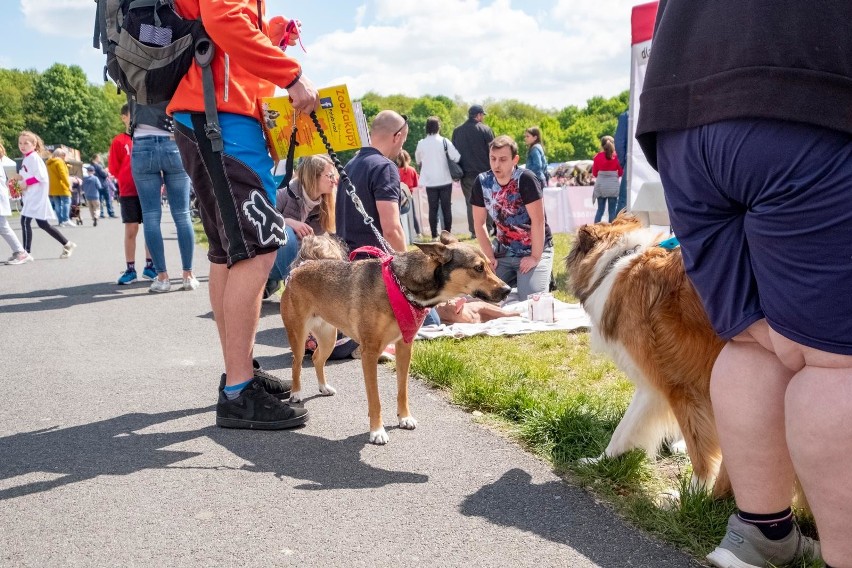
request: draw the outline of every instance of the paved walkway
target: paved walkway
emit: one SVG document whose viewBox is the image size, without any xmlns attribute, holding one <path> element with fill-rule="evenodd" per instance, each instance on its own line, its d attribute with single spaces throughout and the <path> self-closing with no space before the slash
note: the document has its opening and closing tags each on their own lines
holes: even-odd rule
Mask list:
<svg viewBox="0 0 852 568">
<path fill-rule="evenodd" d="M 0 267 L 0 389 L 4 403 L 0 418 L 0 566 L 50 566 L 431 567 L 688 567 L 700 564 L 632 529 L 582 490 L 564 484 L 545 464 L 482 426 L 422 383 L 412 381 L 411 404 L 420 426 L 414 431 L 400 431 L 390 422 L 391 443 L 382 447 L 368 445 L 366 402 L 357 360 L 331 365 L 329 381 L 339 390 L 337 396 L 308 398 L 311 420 L 301 430 L 278 432 L 237 431 L 215 428 L 213 409 L 222 364 L 207 298 L 208 264 L 202 248 L 196 251 L 196 270 L 202 285 L 198 291 L 150 295 L 144 282 L 121 288 L 113 283 L 123 266 L 121 221 L 108 219 L 98 225 L 63 230 L 79 246 L 70 260 L 59 260 L 60 246 L 42 231 L 35 229 L 34 264 Z M 265 367 L 288 375 L 290 357 L 275 303 L 264 304 L 256 354 Z M 381 367 L 380 380 L 387 421 L 393 416 L 395 383 L 390 366 Z M 174 225 L 164 222 L 169 267 L 174 278 L 180 276 Z M 313 370 L 306 370 L 307 384 L 313 385 Z"/>
</svg>

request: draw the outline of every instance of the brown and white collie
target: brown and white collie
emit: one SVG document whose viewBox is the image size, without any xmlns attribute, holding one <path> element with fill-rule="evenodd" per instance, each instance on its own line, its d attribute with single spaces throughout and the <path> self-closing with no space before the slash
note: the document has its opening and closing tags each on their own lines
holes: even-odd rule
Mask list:
<svg viewBox="0 0 852 568">
<path fill-rule="evenodd" d="M 616 457 L 635 448 L 643 449 L 653 460 L 664 440 L 683 440 L 693 467 L 692 486 L 713 487 L 713 496 L 730 494 L 730 484 L 723 467 L 709 392 L 711 369 L 724 344 L 713 330 L 695 290 L 685 274 L 680 248 L 668 250 L 657 245 L 668 236 L 643 226 L 635 217 L 623 213 L 612 222 L 583 226 L 578 231 L 576 240 L 566 260 L 570 291 L 580 300 L 592 320 L 591 349 L 607 354 L 635 385 L 635 393 L 602 456 L 584 461 L 593 462 L 604 457 Z"/>
</svg>

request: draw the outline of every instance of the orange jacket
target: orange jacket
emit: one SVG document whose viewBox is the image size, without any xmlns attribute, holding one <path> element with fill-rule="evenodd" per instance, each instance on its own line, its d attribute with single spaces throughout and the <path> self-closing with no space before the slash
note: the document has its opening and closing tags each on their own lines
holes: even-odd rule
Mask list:
<svg viewBox="0 0 852 568">
<path fill-rule="evenodd" d="M 201 19 L 207 33 L 217 47 L 212 64 L 218 111 L 260 117 L 257 106 L 259 97 L 273 96 L 276 85 L 285 89 L 295 83 L 301 75 L 301 68 L 297 61 L 284 54 L 268 37 L 268 25 L 264 22 L 258 27 L 258 20 L 263 18 L 265 10 L 262 0 L 175 0 L 176 11 L 183 17 L 189 19 Z M 167 109 L 169 114 L 178 111 L 203 112 L 204 106 L 201 67 L 194 63 L 181 82 Z"/>
</svg>

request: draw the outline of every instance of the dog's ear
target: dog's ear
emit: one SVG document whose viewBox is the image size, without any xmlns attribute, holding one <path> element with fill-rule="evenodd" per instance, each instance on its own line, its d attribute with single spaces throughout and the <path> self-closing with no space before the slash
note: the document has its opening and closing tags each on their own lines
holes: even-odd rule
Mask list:
<svg viewBox="0 0 852 568">
<path fill-rule="evenodd" d="M 619 213 L 612 223 L 614 225 L 621 225 L 634 226 L 638 227 L 641 226 L 641 222 L 636 216 L 629 212 L 625 210 Z"/>
<path fill-rule="evenodd" d="M 593 225 L 583 225 L 578 231 L 574 247 L 580 253 L 585 254 L 592 250 L 597 243 L 599 239 L 596 233 Z"/>
<path fill-rule="evenodd" d="M 458 239 L 451 233 L 443 229 L 440 236 L 440 242 L 446 245 L 449 245 L 458 242 Z"/>
<path fill-rule="evenodd" d="M 445 264 L 452 260 L 452 250 L 442 243 L 437 242 L 427 243 L 417 243 L 413 243 L 423 252 L 429 256 L 433 260 L 440 264 Z"/>
</svg>

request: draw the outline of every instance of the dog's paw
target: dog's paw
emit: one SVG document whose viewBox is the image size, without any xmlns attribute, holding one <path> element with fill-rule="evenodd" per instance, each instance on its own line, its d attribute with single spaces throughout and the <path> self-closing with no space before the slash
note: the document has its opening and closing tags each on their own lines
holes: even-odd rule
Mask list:
<svg viewBox="0 0 852 568">
<path fill-rule="evenodd" d="M 655 501 L 657 506 L 661 509 L 667 511 L 673 511 L 678 509 L 680 505 L 680 492 L 676 489 L 672 489 L 660 492 L 656 496 Z"/>
<path fill-rule="evenodd" d="M 380 429 L 370 432 L 369 439 L 370 443 L 378 445 L 383 445 L 389 442 L 389 437 L 383 426 Z"/>
<path fill-rule="evenodd" d="M 291 392 L 290 401 L 292 403 L 297 403 L 302 402 L 302 395 L 301 391 L 293 391 Z"/>
<path fill-rule="evenodd" d="M 606 457 L 604 453 L 601 456 L 595 457 L 581 458 L 577 460 L 577 463 L 581 465 L 594 465 L 600 462 Z"/>
<path fill-rule="evenodd" d="M 336 394 L 336 389 L 330 385 L 326 383 L 325 385 L 319 385 L 319 392 L 324 396 L 332 396 Z"/>
<path fill-rule="evenodd" d="M 399 422 L 399 426 L 401 429 L 412 430 L 416 428 L 417 424 L 417 420 L 411 416 L 407 416 L 409 417 L 400 418 Z"/>
</svg>

